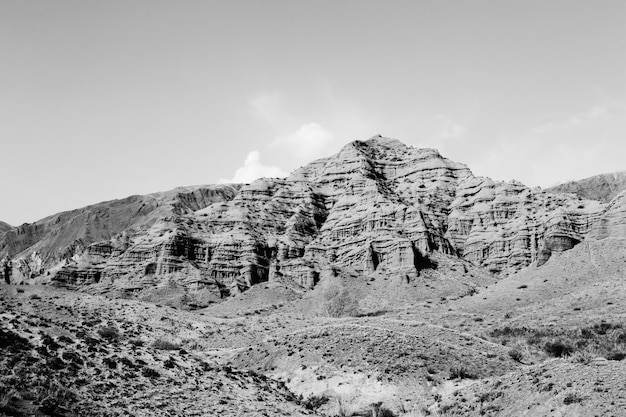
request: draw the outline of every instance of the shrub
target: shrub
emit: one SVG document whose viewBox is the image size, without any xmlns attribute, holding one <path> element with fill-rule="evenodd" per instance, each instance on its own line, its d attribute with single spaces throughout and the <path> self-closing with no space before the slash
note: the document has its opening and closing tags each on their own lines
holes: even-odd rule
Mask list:
<svg viewBox="0 0 626 417">
<path fill-rule="evenodd" d="M 593 359 L 592 355 L 589 352 L 585 351 L 578 351 L 576 352 L 570 356 L 571 361 L 575 363 L 587 364 L 591 363 Z"/>
<path fill-rule="evenodd" d="M 547 342 L 544 346 L 544 351 L 549 355 L 553 357 L 559 357 L 568 356 L 573 353 L 574 349 L 571 345 L 560 341 L 553 342 Z"/>
<path fill-rule="evenodd" d="M 39 411 L 44 413 L 44 415 L 59 415 L 71 409 L 77 398 L 75 393 L 53 382 L 50 386 L 42 387 L 39 393 L 40 403 Z"/>
<path fill-rule="evenodd" d="M 339 287 L 332 287 L 324 295 L 324 301 L 322 307 L 322 311 L 323 315 L 336 318 L 350 316 L 354 317 L 359 315 L 358 302 L 354 296 L 348 289 Z"/>
<path fill-rule="evenodd" d="M 98 328 L 97 332 L 101 337 L 111 341 L 115 341 L 119 339 L 120 338 L 120 334 L 117 328 L 113 326 L 103 326 L 99 328 Z"/>
<path fill-rule="evenodd" d="M 163 350 L 180 350 L 181 346 L 180 345 L 176 343 L 163 338 L 158 338 L 152 343 L 152 347 L 156 349 Z"/>
<path fill-rule="evenodd" d="M 473 373 L 461 365 L 460 367 L 455 367 L 450 369 L 450 379 L 478 379 L 477 375 Z"/>
<path fill-rule="evenodd" d="M 151 368 L 144 368 L 142 372 L 142 375 L 149 378 L 157 378 L 160 376 L 159 372 Z"/>
<path fill-rule="evenodd" d="M 323 395 L 312 395 L 303 402 L 303 404 L 307 409 L 312 410 L 316 410 L 323 405 L 329 402 L 329 398 L 327 396 Z"/>
<path fill-rule="evenodd" d="M 563 403 L 566 405 L 568 405 L 576 403 L 580 403 L 585 399 L 577 393 L 570 393 L 564 398 Z"/>
<path fill-rule="evenodd" d="M 375 417 L 396 417 L 395 413 L 393 413 L 393 411 L 383 406 L 380 406 L 376 412 Z"/>
<path fill-rule="evenodd" d="M 512 359 L 517 362 L 521 362 L 523 358 L 523 356 L 522 352 L 517 349 L 510 349 L 508 353 L 511 358 Z"/>
<path fill-rule="evenodd" d="M 613 351 L 608 354 L 606 359 L 611 360 L 617 361 L 621 361 L 625 359 L 626 357 L 626 353 L 622 351 Z"/>
</svg>

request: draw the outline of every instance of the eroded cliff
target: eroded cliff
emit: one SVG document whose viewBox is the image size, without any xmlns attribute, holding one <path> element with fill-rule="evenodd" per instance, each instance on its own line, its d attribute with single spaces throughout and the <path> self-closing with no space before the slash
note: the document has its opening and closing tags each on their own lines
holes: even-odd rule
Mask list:
<svg viewBox="0 0 626 417">
<path fill-rule="evenodd" d="M 438 266 L 435 258 L 443 256 L 486 269 L 493 274 L 509 274 L 536 262 L 538 266 L 546 262 L 552 252 L 570 249 L 591 233 L 607 235 L 598 224 L 599 218 L 623 218 L 623 212 L 611 217 L 605 203 L 567 194 L 531 189 L 518 182 L 500 182 L 474 176 L 467 166 L 446 159 L 435 150 L 411 148 L 394 139 L 377 136 L 365 141 L 355 141 L 345 146 L 338 154 L 312 162 L 284 179 L 260 179 L 248 185 L 191 187 L 145 196 L 135 196 L 57 215 L 9 231 L 0 242 L 0 250 L 16 257 L 20 279 L 52 282 L 66 286 L 118 291 L 152 298 L 151 290 L 175 293 L 181 288 L 191 291 L 197 299 L 188 302 L 206 304 L 264 281 L 279 280 L 293 283 L 304 290 L 315 286 L 322 272 L 333 268 L 348 269 L 365 277 L 373 274 L 405 277 L 407 282 Z M 620 229 L 619 220 L 605 220 L 606 229 Z"/>
</svg>

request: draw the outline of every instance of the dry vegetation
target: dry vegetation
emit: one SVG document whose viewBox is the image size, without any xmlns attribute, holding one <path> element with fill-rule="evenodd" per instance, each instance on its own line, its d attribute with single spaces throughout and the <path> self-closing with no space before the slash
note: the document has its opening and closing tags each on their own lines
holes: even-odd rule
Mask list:
<svg viewBox="0 0 626 417">
<path fill-rule="evenodd" d="M 626 332 L 623 294 L 601 283 L 583 281 L 568 294 L 545 290 L 547 284 L 539 275 L 520 284 L 520 277 L 512 277 L 486 289 L 470 287 L 452 293 L 445 278 L 431 275 L 418 282 L 358 281 L 358 277 L 329 281 L 307 294 L 276 282 L 258 285 L 248 292 L 205 309 L 189 311 L 132 300 L 119 300 L 41 287 L 2 287 L 1 338 L 0 415 L 147 415 L 241 415 L 397 416 L 502 416 L 605 415 L 620 415 L 617 410 L 626 409 Z M 426 287 L 430 297 L 393 305 L 395 294 L 417 294 Z M 503 294 L 512 289 L 525 295 L 514 308 Z M 551 280 L 556 289 L 567 288 L 555 279 Z M 378 294 L 379 308 L 372 302 Z"/>
</svg>

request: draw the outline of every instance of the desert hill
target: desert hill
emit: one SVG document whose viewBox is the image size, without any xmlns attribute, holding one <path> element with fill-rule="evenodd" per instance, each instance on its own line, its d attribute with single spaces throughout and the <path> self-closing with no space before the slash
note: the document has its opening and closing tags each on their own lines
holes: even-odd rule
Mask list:
<svg viewBox="0 0 626 417">
<path fill-rule="evenodd" d="M 473 175 L 467 166 L 448 160 L 433 149 L 415 149 L 397 140 L 376 136 L 368 140 L 349 143 L 338 154 L 312 162 L 284 179 L 261 179 L 244 186 L 199 186 L 108 202 L 60 214 L 15 229 L 0 238 L 0 253 L 16 257 L 14 276 L 17 282 L 40 282 L 87 289 L 94 293 L 135 294 L 150 299 L 158 298 L 158 287 L 172 280 L 191 304 L 204 306 L 268 280 L 288 280 L 304 289 L 311 289 L 328 270 L 343 270 L 366 276 L 398 276 L 410 283 L 433 272 L 441 264 L 465 271 L 477 267 L 494 277 L 509 275 L 535 262 L 544 263 L 552 253 L 570 249 L 585 238 L 607 204 L 567 194 L 531 189 L 518 182 L 499 182 Z M 457 285 L 456 292 L 468 291 L 463 285 Z"/>
<path fill-rule="evenodd" d="M 48 266 L 61 264 L 76 255 L 81 255 L 90 244 L 105 240 L 123 246 L 128 239 L 127 235 L 146 228 L 163 219 L 194 211 L 216 201 L 223 201 L 233 197 L 237 190 L 236 186 L 205 186 L 181 187 L 171 191 L 141 196 L 132 196 L 124 199 L 105 202 L 71 211 L 56 214 L 30 224 L 24 224 L 12 229 L 0 238 L 0 254 L 22 259 L 16 272 L 26 278 L 40 275 Z"/>
<path fill-rule="evenodd" d="M 124 300 L 116 300 L 34 286 L 22 288 L 3 286 L 0 290 L 0 347 L 2 354 L 0 361 L 0 416 L 150 416 L 195 415 L 245 416 L 312 415 L 310 411 L 280 382 L 252 372 L 233 369 L 214 359 L 201 354 L 203 344 L 202 335 L 214 331 L 229 331 L 228 326 L 214 320 L 192 317 L 162 307 Z"/>
<path fill-rule="evenodd" d="M 545 191 L 559 193 L 572 193 L 577 195 L 582 198 L 602 201 L 607 203 L 617 196 L 621 191 L 626 190 L 626 171 L 612 173 L 602 174 L 576 181 L 572 181 L 549 188 Z"/>
<path fill-rule="evenodd" d="M 56 215 L 11 230 L 0 237 L 0 254 L 13 256 L 15 283 L 54 285 L 1 285 L 0 290 L 0 415 L 161 415 L 480 416 L 623 415 L 626 339 L 626 190 L 606 202 L 567 193 L 531 189 L 518 182 L 499 182 L 473 175 L 467 166 L 448 160 L 433 149 L 415 149 L 392 139 L 377 137 L 348 144 L 338 154 L 312 162 L 284 179 L 261 179 L 246 185 L 197 186 L 98 204 Z"/>
<path fill-rule="evenodd" d="M 5 232 L 13 228 L 13 227 L 8 224 L 4 222 L 0 221 L 0 234 Z"/>
<path fill-rule="evenodd" d="M 510 349 L 510 355 L 527 366 L 515 372 L 485 379 L 480 383 L 470 384 L 443 401 L 440 408 L 452 415 L 472 416 L 476 415 L 509 416 L 525 415 L 540 416 L 567 415 L 621 415 L 626 404 L 623 388 L 624 360 L 626 356 L 626 307 L 626 241 L 623 226 L 624 215 L 623 203 L 626 192 L 621 192 L 607 207 L 587 238 L 571 250 L 553 255 L 542 267 L 529 266 L 468 297 L 449 301 L 437 311 L 420 308 L 412 309 L 410 316 L 431 320 L 503 345 Z"/>
</svg>

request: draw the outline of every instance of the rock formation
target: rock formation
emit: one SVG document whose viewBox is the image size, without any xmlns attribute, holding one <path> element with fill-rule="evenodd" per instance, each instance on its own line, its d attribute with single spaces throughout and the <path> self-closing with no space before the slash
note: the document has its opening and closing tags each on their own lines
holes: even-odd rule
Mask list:
<svg viewBox="0 0 626 417">
<path fill-rule="evenodd" d="M 263 178 L 246 185 L 191 187 L 145 196 L 135 196 L 52 216 L 33 224 L 20 226 L 0 237 L 0 254 L 17 255 L 22 280 L 48 281 L 72 287 L 115 288 L 124 293 L 144 293 L 146 289 L 176 284 L 213 302 L 263 281 L 289 280 L 307 289 L 316 285 L 322 271 L 334 268 L 347 268 L 364 276 L 371 274 L 401 276 L 410 281 L 437 264 L 431 260 L 437 256 L 455 257 L 487 269 L 494 274 L 510 274 L 533 263 L 544 264 L 552 252 L 568 250 L 592 232 L 599 236 L 619 230 L 623 212 L 606 204 L 570 194 L 531 189 L 518 182 L 499 182 L 473 175 L 467 166 L 445 159 L 436 150 L 411 148 L 396 140 L 377 136 L 365 141 L 355 141 L 345 146 L 338 154 L 309 163 L 284 179 Z M 597 223 L 604 218 L 604 228 Z"/>
<path fill-rule="evenodd" d="M 609 237 L 622 238 L 626 238 L 626 191 L 624 191 L 619 194 L 609 203 L 600 216 L 599 220 L 595 223 L 590 235 L 596 239 L 604 239 Z"/>
<path fill-rule="evenodd" d="M 0 257 L 8 256 L 17 259 L 18 276 L 25 280 L 39 276 L 52 267 L 66 264 L 74 258 L 88 253 L 87 249 L 92 243 L 101 242 L 97 247 L 114 247 L 119 250 L 125 250 L 124 244 L 128 242 L 131 236 L 149 230 L 154 223 L 165 218 L 185 215 L 216 201 L 221 201 L 233 198 L 239 186 L 230 186 L 183 187 L 164 193 L 158 193 L 142 196 L 132 196 L 125 199 L 104 202 L 79 209 L 53 215 L 31 224 L 26 224 L 13 228 L 0 237 Z"/>
<path fill-rule="evenodd" d="M 1 234 L 13 228 L 13 227 L 8 224 L 4 222 L 0 221 L 0 234 Z"/>
</svg>

